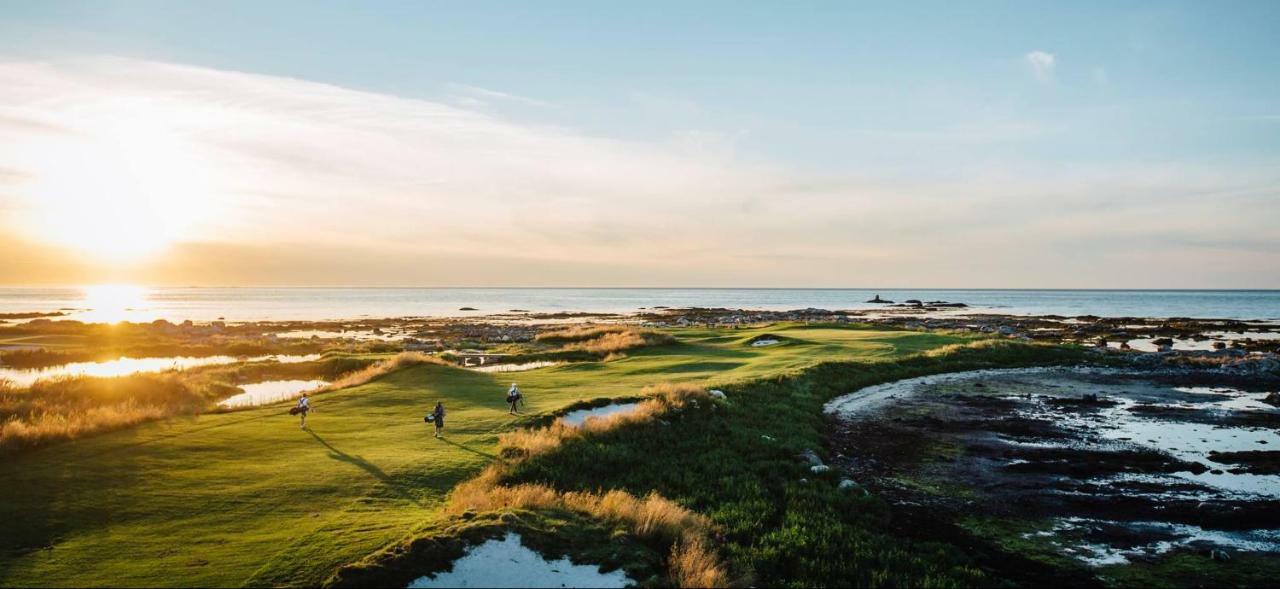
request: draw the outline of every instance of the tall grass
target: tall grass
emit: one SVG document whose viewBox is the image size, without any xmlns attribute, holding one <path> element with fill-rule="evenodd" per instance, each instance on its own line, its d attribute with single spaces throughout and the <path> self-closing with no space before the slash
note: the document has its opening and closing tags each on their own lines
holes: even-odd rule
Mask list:
<svg viewBox="0 0 1280 589">
<path fill-rule="evenodd" d="M 515 462 L 549 453 L 560 448 L 566 440 L 609 431 L 623 426 L 650 423 L 664 413 L 682 410 L 691 405 L 711 402 L 711 398 L 705 390 L 695 385 L 666 383 L 647 387 L 641 391 L 647 399 L 639 403 L 633 410 L 599 417 L 589 417 L 578 427 L 570 426 L 559 420 L 540 428 L 516 430 L 499 436 L 499 443 L 503 457 Z"/>
<path fill-rule="evenodd" d="M 643 392 L 649 397 L 633 411 L 588 420 L 580 427 L 569 427 L 558 421 L 543 428 L 511 432 L 500 437 L 501 453 L 514 461 L 494 463 L 478 476 L 457 486 L 451 493 L 445 512 L 455 515 L 476 511 L 519 509 L 535 510 L 566 509 L 621 526 L 642 540 L 669 548 L 668 574 L 672 583 L 682 587 L 721 587 L 729 585 L 729 575 L 722 561 L 711 546 L 714 527 L 710 520 L 652 491 L 640 497 L 622 490 L 560 492 L 544 484 L 528 483 L 505 485 L 501 483 L 512 463 L 550 454 L 562 447 L 566 440 L 585 438 L 626 427 L 656 422 L 661 416 L 703 404 L 710 405 L 713 401 L 707 391 L 692 385 L 664 384 L 646 388 Z"/>
<path fill-rule="evenodd" d="M 0 454 L 19 450 L 77 438 L 131 426 L 146 421 L 175 415 L 197 413 L 207 405 L 207 401 L 176 373 L 140 373 L 133 375 L 113 378 L 67 377 L 36 381 L 29 389 L 20 389 L 7 382 L 0 383 Z"/>
<path fill-rule="evenodd" d="M 625 325 L 610 325 L 606 326 L 580 326 L 540 334 L 534 339 L 540 343 L 562 345 L 565 352 L 582 352 L 601 357 L 617 354 L 629 350 L 643 347 L 667 344 L 676 340 L 671 335 L 651 330 Z"/>
<path fill-rule="evenodd" d="M 401 368 L 424 363 L 446 363 L 423 353 L 407 352 L 372 365 L 363 359 L 333 358 L 305 365 L 271 363 L 155 373 L 142 373 L 110 378 L 72 376 L 38 380 L 25 390 L 0 381 L 0 453 L 8 453 L 130 427 L 148 421 L 181 415 L 195 415 L 211 409 L 215 401 L 240 391 L 229 382 L 262 377 L 302 377 L 319 370 L 327 374 L 354 367 L 362 367 L 338 377 L 316 392 L 330 391 L 365 383 Z"/>
<path fill-rule="evenodd" d="M 637 328 L 625 325 L 604 325 L 600 326 L 584 325 L 579 325 L 563 329 L 540 333 L 535 337 L 535 341 L 546 344 L 559 345 L 595 339 L 603 335 L 630 331 Z"/>
<path fill-rule="evenodd" d="M 449 366 L 453 365 L 437 357 L 420 352 L 401 352 L 394 357 L 346 374 L 336 379 L 325 386 L 318 388 L 315 392 L 326 392 L 364 384 L 400 369 L 422 364 L 435 364 Z"/>
</svg>

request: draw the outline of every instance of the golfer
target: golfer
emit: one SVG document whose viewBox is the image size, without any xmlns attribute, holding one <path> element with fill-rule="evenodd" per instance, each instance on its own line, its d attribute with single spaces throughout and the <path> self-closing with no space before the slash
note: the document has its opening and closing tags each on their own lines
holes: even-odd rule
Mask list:
<svg viewBox="0 0 1280 589">
<path fill-rule="evenodd" d="M 444 420 L 446 412 L 442 402 L 437 402 L 432 414 L 435 427 L 435 437 L 440 439 L 444 426 Z"/>
<path fill-rule="evenodd" d="M 518 414 L 518 405 L 523 405 L 523 395 L 514 382 L 511 384 L 507 393 L 506 400 L 509 406 L 509 414 L 514 415 Z"/>
<path fill-rule="evenodd" d="M 306 419 L 307 415 L 311 409 L 311 406 L 309 398 L 305 391 L 299 399 L 295 410 L 300 416 L 300 429 L 305 430 L 306 428 Z"/>
</svg>

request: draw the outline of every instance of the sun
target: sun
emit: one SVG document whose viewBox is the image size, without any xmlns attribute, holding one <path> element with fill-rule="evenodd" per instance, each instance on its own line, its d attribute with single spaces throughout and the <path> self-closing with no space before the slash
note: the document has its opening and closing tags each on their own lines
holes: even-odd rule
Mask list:
<svg viewBox="0 0 1280 589">
<path fill-rule="evenodd" d="M 23 192 L 29 197 L 25 228 L 39 241 L 72 249 L 91 259 L 115 263 L 138 262 L 190 237 L 190 230 L 204 219 L 213 200 L 208 191 L 208 172 L 188 142 L 169 130 L 160 120 L 140 114 L 132 117 L 98 120 L 79 126 L 84 132 L 46 137 L 33 141 L 23 151 L 30 177 Z"/>
</svg>

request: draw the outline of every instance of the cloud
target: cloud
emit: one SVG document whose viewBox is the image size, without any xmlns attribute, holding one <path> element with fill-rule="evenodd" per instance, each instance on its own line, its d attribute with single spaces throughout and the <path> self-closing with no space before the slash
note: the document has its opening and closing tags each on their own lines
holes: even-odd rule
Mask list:
<svg viewBox="0 0 1280 589">
<path fill-rule="evenodd" d="M 1257 268 L 1280 267 L 1280 187 L 1274 163 L 1201 166 L 1179 161 L 1156 165 L 1032 166 L 1002 160 L 962 169 L 941 158 L 931 169 L 853 174 L 800 169 L 742 157 L 734 145 L 752 136 L 698 129 L 648 143 L 593 136 L 571 128 L 525 123 L 455 104 L 402 98 L 301 80 L 130 59 L 83 58 L 50 62 L 0 62 L 0 282 L 15 283 L 134 281 L 162 284 L 797 286 L 1040 286 L 1159 287 L 1178 275 L 1178 286 L 1280 286 Z M 144 233 L 147 258 L 111 265 L 94 262 L 79 232 L 118 227 L 108 238 Z M 981 135 L 1006 141 L 1037 136 L 1045 130 L 995 118 L 976 126 L 942 130 L 942 137 Z M 871 133 L 857 136 L 869 149 L 894 141 L 936 154 L 939 137 Z M 1208 249 L 1247 235 L 1250 252 L 1209 261 Z M 1188 273 L 1184 260 L 1212 263 L 1212 272 Z M 1155 268 L 1133 273 L 1134 260 L 1146 254 Z M 504 99 L 470 90 L 478 101 Z"/>
<path fill-rule="evenodd" d="M 1056 62 L 1056 58 L 1054 54 L 1039 50 L 1035 50 L 1024 55 L 1024 59 L 1036 79 L 1043 82 L 1051 80 L 1053 78 Z"/>
<path fill-rule="evenodd" d="M 482 105 L 487 101 L 496 101 L 509 102 L 523 105 L 543 108 L 553 106 L 545 101 L 480 87 L 457 83 L 450 83 L 446 85 L 454 95 L 459 104 L 470 107 Z"/>
</svg>

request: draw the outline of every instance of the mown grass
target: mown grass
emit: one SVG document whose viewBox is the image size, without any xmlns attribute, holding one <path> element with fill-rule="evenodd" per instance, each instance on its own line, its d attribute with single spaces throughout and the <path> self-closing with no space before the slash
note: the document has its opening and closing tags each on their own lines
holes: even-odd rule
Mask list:
<svg viewBox="0 0 1280 589">
<path fill-rule="evenodd" d="M 409 538 L 438 532 L 449 520 L 444 499 L 459 483 L 474 478 L 498 458 L 500 435 L 527 421 L 587 399 L 633 397 L 646 385 L 675 380 L 730 392 L 727 411 L 683 411 L 663 425 L 640 424 L 564 441 L 561 450 L 522 461 L 503 483 L 544 485 L 558 493 L 606 494 L 616 490 L 642 500 L 654 491 L 680 507 L 705 516 L 726 535 L 718 548 L 736 572 L 749 573 L 758 583 L 831 584 L 841 580 L 946 585 L 984 580 L 980 574 L 948 548 L 889 543 L 873 526 L 885 514 L 875 500 L 836 492 L 832 481 L 797 482 L 803 473 L 792 454 L 820 443 L 821 400 L 865 384 L 918 373 L 1017 362 L 1021 348 L 966 351 L 895 362 L 911 354 L 972 341 L 973 337 L 814 325 L 774 325 L 766 331 L 788 337 L 787 344 L 754 349 L 746 342 L 762 330 L 679 329 L 675 343 L 631 350 L 627 358 L 494 375 L 431 364 L 414 365 L 319 397 L 305 433 L 280 405 L 229 413 L 178 417 L 27 452 L 0 461 L 0 476 L 9 483 L 0 490 L 0 585 L 317 585 L 341 567 Z M 515 379 L 525 393 L 531 418 L 509 417 L 503 402 L 507 381 Z M 450 411 L 444 440 L 433 439 L 421 416 L 439 399 Z"/>
</svg>

